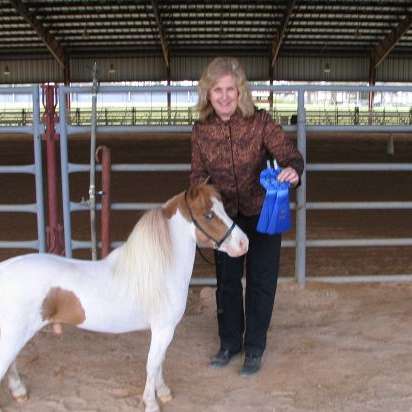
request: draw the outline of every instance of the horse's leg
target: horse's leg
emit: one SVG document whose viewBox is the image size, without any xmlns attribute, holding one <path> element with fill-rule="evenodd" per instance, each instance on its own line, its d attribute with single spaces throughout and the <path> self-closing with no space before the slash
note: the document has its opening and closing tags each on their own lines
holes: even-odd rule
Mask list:
<svg viewBox="0 0 412 412">
<path fill-rule="evenodd" d="M 148 356 L 146 370 L 147 368 L 147 376 L 146 383 L 143 395 L 143 400 L 145 404 L 145 412 L 156 412 L 160 411 L 159 406 L 156 400 L 155 390 L 156 388 L 156 381 L 159 375 L 161 366 L 167 349 L 172 339 L 174 332 L 174 327 L 168 328 L 152 328 L 152 332 L 150 348 Z"/>
<path fill-rule="evenodd" d="M 159 368 L 159 371 L 156 377 L 155 382 L 156 393 L 159 399 L 162 403 L 165 403 L 171 400 L 172 400 L 172 394 L 170 389 L 166 384 L 164 381 L 163 374 L 163 361 Z"/>
<path fill-rule="evenodd" d="M 1 329 L 0 344 L 0 383 L 14 361 L 18 353 L 21 348 L 14 339 L 10 339 L 10 336 L 4 333 L 4 329 Z M 10 385 L 10 379 L 9 382 Z M 12 394 L 13 396 L 13 390 Z"/>
<path fill-rule="evenodd" d="M 18 401 L 24 401 L 27 397 L 27 391 L 21 380 L 14 362 L 18 354 L 23 347 L 40 328 L 42 324 L 40 320 L 38 320 L 38 324 L 35 324 L 36 319 L 31 318 L 32 324 L 29 329 L 24 323 L 24 317 L 21 313 L 20 316 L 10 316 L 7 321 L 0 325 L 0 382 L 8 370 L 8 386 L 13 397 Z M 28 334 L 28 328 L 30 331 Z"/>
<path fill-rule="evenodd" d="M 21 402 L 28 400 L 27 390 L 21 379 L 17 369 L 16 362 L 14 361 L 9 368 L 7 375 L 8 379 L 8 387 L 13 397 L 16 401 Z"/>
</svg>

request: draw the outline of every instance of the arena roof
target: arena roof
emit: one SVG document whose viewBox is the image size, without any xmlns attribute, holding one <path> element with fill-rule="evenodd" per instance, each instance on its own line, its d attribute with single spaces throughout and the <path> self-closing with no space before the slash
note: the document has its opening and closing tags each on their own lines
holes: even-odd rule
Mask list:
<svg viewBox="0 0 412 412">
<path fill-rule="evenodd" d="M 189 0 L 121 0 L 115 1 L 93 0 L 0 0 L 0 59 L 23 58 L 51 54 L 61 67 L 67 67 L 71 58 L 84 56 L 99 57 L 119 55 L 136 56 L 161 56 L 168 70 L 172 56 L 186 56 L 206 54 L 234 54 L 266 56 L 273 66 L 280 56 L 324 55 L 333 56 L 368 56 L 371 60 L 371 67 L 376 68 L 388 54 L 407 56 L 412 54 L 412 6 L 410 0 L 278 0 L 240 0 L 236 1 L 214 0 L 205 1 Z"/>
</svg>

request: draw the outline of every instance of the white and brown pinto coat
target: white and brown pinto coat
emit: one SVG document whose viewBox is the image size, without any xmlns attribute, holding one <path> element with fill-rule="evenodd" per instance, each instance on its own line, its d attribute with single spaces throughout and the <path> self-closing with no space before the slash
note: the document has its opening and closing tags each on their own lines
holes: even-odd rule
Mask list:
<svg viewBox="0 0 412 412">
<path fill-rule="evenodd" d="M 19 375 L 14 361 L 20 350 L 46 324 L 53 324 L 56 331 L 60 330 L 60 323 L 71 324 L 83 329 L 100 332 L 119 333 L 147 329 L 151 329 L 152 336 L 147 362 L 147 378 L 143 396 L 146 412 L 160 411 L 156 396 L 162 401 L 171 400 L 171 392 L 163 380 L 162 365 L 167 348 L 172 339 L 175 328 L 184 313 L 197 243 L 203 246 L 216 247 L 214 240 L 222 239 L 233 223 L 224 210 L 218 194 L 211 186 L 203 184 L 191 188 L 186 192 L 175 196 L 158 209 L 146 213 L 137 224 L 125 244 L 100 261 L 85 261 L 44 254 L 31 254 L 10 259 L 0 264 L 0 381 L 7 374 L 9 388 L 14 398 L 21 400 L 27 399 L 27 391 Z M 245 234 L 236 226 L 218 249 L 238 257 L 247 251 L 248 240 Z M 210 238 L 195 227 L 193 217 Z"/>
</svg>

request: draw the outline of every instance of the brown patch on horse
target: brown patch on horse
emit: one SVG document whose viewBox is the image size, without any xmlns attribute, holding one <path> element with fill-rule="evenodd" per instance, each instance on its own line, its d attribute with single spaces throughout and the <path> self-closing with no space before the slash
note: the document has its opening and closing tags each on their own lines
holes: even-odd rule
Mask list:
<svg viewBox="0 0 412 412">
<path fill-rule="evenodd" d="M 42 319 L 55 323 L 64 323 L 74 325 L 78 325 L 84 322 L 85 318 L 85 312 L 78 297 L 73 292 L 56 287 L 57 288 L 51 288 L 43 302 L 41 310 Z"/>
<path fill-rule="evenodd" d="M 201 227 L 216 241 L 222 238 L 226 232 L 227 227 L 221 219 L 216 215 L 211 221 L 206 218 L 205 214 L 212 210 L 214 197 L 221 202 L 221 196 L 211 184 L 201 183 L 190 187 L 187 191 L 175 196 L 166 203 L 162 209 L 165 217 L 170 219 L 179 209 L 185 219 L 191 222 L 192 218 L 188 206 L 188 204 L 192 212 L 193 216 Z M 200 247 L 214 247 L 213 241 L 200 230 L 197 227 L 196 232 L 197 242 Z"/>
<path fill-rule="evenodd" d="M 191 217 L 185 201 L 185 193 L 195 218 L 212 208 L 212 196 L 220 200 L 220 196 L 213 186 L 205 183 L 200 183 L 192 186 L 185 192 L 179 194 L 170 199 L 162 208 L 166 218 L 170 219 L 177 211 L 178 208 L 183 216 L 190 222 Z"/>
</svg>

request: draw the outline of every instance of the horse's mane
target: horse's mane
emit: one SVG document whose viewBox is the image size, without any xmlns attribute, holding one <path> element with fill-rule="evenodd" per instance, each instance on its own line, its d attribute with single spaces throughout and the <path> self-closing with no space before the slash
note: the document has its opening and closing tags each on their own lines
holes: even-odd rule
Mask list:
<svg viewBox="0 0 412 412">
<path fill-rule="evenodd" d="M 157 208 L 145 213 L 138 222 L 129 236 L 125 244 L 121 246 L 117 260 L 114 266 L 114 275 L 116 280 L 121 283 L 122 289 L 137 297 L 137 303 L 142 310 L 147 314 L 155 313 L 160 310 L 162 306 L 166 308 L 166 303 L 168 299 L 168 293 L 165 280 L 166 273 L 173 263 L 173 256 L 172 245 L 168 222 L 161 208 Z"/>
</svg>

